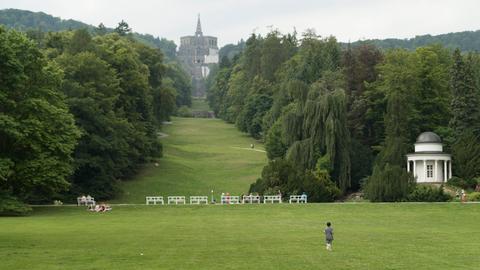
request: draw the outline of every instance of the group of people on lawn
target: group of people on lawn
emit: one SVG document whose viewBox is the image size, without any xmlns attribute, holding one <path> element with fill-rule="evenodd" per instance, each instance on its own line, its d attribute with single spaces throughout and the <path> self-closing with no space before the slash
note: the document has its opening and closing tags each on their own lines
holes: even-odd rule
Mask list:
<svg viewBox="0 0 480 270">
<path fill-rule="evenodd" d="M 112 209 L 109 205 L 104 203 L 101 203 L 94 206 L 92 205 L 88 206 L 88 210 L 94 212 L 104 212 L 111 211 Z"/>
<path fill-rule="evenodd" d="M 94 212 L 104 212 L 112 210 L 112 209 L 109 205 L 104 203 L 96 204 L 92 196 L 88 195 L 87 196 L 83 195 L 80 198 L 80 205 L 82 205 L 82 204 L 87 206 L 87 210 Z"/>
</svg>

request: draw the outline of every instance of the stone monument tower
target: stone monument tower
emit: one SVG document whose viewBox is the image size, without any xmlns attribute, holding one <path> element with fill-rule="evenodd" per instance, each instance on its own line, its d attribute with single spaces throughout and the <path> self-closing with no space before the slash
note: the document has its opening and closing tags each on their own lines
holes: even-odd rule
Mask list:
<svg viewBox="0 0 480 270">
<path fill-rule="evenodd" d="M 205 82 L 205 78 L 209 75 L 211 65 L 218 64 L 219 60 L 217 42 L 217 38 L 212 36 L 204 36 L 202 30 L 200 19 L 200 15 L 198 15 L 197 25 L 195 35 L 181 37 L 179 50 L 178 52 L 178 56 L 187 72 L 191 75 L 192 81 L 193 91 L 192 95 L 198 97 L 202 97 L 206 95 Z"/>
</svg>

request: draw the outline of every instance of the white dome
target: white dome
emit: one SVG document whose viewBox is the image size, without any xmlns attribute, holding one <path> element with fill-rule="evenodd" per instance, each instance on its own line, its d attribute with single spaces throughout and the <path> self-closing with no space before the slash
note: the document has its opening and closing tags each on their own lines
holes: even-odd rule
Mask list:
<svg viewBox="0 0 480 270">
<path fill-rule="evenodd" d="M 440 137 L 436 133 L 432 132 L 422 132 L 417 138 L 417 143 L 441 143 L 442 141 Z"/>
<path fill-rule="evenodd" d="M 426 153 L 442 153 L 443 151 L 443 146 L 441 138 L 436 133 L 430 132 L 422 132 L 417 138 L 417 140 L 415 144 L 415 152 Z"/>
</svg>

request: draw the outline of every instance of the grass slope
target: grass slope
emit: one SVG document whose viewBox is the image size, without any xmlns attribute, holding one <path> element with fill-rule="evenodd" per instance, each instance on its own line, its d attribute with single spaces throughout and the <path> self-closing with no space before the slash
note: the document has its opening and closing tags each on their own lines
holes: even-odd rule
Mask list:
<svg viewBox="0 0 480 270">
<path fill-rule="evenodd" d="M 172 125 L 165 125 L 163 132 L 170 136 L 161 139 L 164 146 L 164 156 L 159 162 L 159 166 L 147 165 L 136 179 L 122 184 L 124 194 L 113 202 L 136 203 L 144 203 L 145 196 L 152 195 L 182 195 L 186 196 L 195 195 L 211 195 L 212 188 L 217 198 L 221 192 L 228 192 L 239 195 L 248 192 L 249 187 L 260 175 L 261 171 L 267 160 L 265 152 L 249 150 L 250 143 L 258 144 L 253 139 L 241 133 L 232 125 L 216 119 L 172 118 Z M 262 145 L 257 145 L 256 150 L 262 149 Z"/>
<path fill-rule="evenodd" d="M 263 269 L 406 269 L 478 269 L 480 262 L 478 225 L 480 221 L 480 205 L 449 204 L 342 204 L 199 206 L 114 206 L 112 213 L 87 213 L 83 207 L 50 207 L 36 208 L 33 216 L 21 218 L 0 218 L 0 247 L 1 269 L 117 269 Z M 327 252 L 324 248 L 323 227 L 326 220 L 332 220 L 335 232 L 334 252 Z"/>
<path fill-rule="evenodd" d="M 209 111 L 211 110 L 205 98 L 201 98 L 193 97 L 192 100 L 192 111 Z"/>
</svg>

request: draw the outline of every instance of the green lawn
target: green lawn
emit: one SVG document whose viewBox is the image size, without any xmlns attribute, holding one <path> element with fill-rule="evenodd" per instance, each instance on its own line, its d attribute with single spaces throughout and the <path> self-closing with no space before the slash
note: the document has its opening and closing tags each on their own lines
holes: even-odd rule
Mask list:
<svg viewBox="0 0 480 270">
<path fill-rule="evenodd" d="M 85 211 L 83 207 L 49 207 L 35 208 L 33 216 L 18 218 L 0 218 L 0 247 L 1 269 L 221 269 L 395 269 L 480 269 L 479 243 L 480 205 L 476 204 L 463 205 L 454 203 L 446 204 L 365 204 L 256 205 L 160 206 L 115 206 L 111 213 L 92 213 Z M 332 221 L 335 232 L 334 251 L 328 253 L 324 248 L 323 229 L 325 221 Z"/>
<path fill-rule="evenodd" d="M 143 203 L 147 195 L 160 195 L 164 196 L 175 195 L 211 195 L 212 188 L 217 199 L 222 192 L 228 192 L 239 195 L 248 192 L 249 186 L 260 176 L 262 168 L 267 162 L 266 154 L 262 150 L 263 146 L 245 134 L 238 131 L 234 125 L 227 124 L 221 120 L 213 119 L 185 118 L 172 118 L 172 125 L 165 125 L 163 131 L 170 136 L 161 139 L 164 146 L 164 157 L 159 160 L 158 168 L 151 164 L 147 165 L 135 180 L 126 182 L 121 186 L 125 193 L 113 202 L 122 203 Z M 257 144 L 254 150 L 249 148 L 252 143 Z"/>
<path fill-rule="evenodd" d="M 154 206 L 136 205 L 123 206 L 115 205 L 112 213 L 88 213 L 84 207 L 35 207 L 31 217 L 0 218 L 0 269 L 116 269 L 262 269 L 406 269 L 479 269 L 480 223 L 480 204 L 463 205 L 456 203 L 434 204 L 363 204 L 251 205 Z M 213 188 L 217 197 L 222 191 L 237 194 L 247 192 L 249 186 L 259 175 L 267 159 L 260 144 L 253 150 L 248 147 L 256 142 L 221 120 L 174 118 L 172 125 L 166 125 L 163 131 L 171 136 L 162 138 L 165 156 L 159 162 L 159 166 L 147 165 L 136 179 L 122 184 L 125 194 L 115 201 L 119 203 L 143 203 L 146 195 L 209 195 Z M 332 221 L 335 231 L 334 252 L 328 252 L 324 249 L 323 230 L 326 221 Z"/>
<path fill-rule="evenodd" d="M 210 108 L 205 98 L 192 98 L 192 111 L 210 111 Z"/>
</svg>

